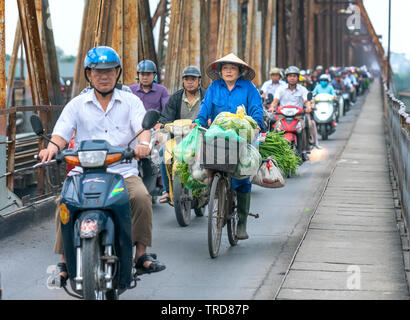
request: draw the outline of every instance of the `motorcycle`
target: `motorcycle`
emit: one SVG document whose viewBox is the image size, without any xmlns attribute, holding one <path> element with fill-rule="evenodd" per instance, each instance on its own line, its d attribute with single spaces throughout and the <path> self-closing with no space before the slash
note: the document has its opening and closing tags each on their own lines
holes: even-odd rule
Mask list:
<svg viewBox="0 0 410 320">
<path fill-rule="evenodd" d="M 108 166 L 122 161 L 129 162 L 134 158 L 134 152 L 130 147 L 131 143 L 145 130 L 150 130 L 157 122 L 159 118 L 159 113 L 153 109 L 146 113 L 142 123 L 142 128 L 129 143 L 127 148 L 114 147 L 104 140 L 83 140 L 77 149 L 67 149 L 63 151 L 58 151 L 53 161 L 59 164 L 63 162 L 78 166 L 83 168 L 83 173 L 68 177 L 64 183 L 61 194 L 61 200 L 59 204 L 61 225 L 68 276 L 73 293 L 68 290 L 67 286 L 62 286 L 67 294 L 76 298 L 88 300 L 116 300 L 128 289 L 136 288 L 139 275 L 143 275 L 145 271 L 133 268 L 133 249 L 131 237 L 131 222 L 129 196 L 124 179 L 121 175 L 106 172 Z M 40 118 L 34 114 L 31 118 L 32 128 L 37 135 L 52 143 L 50 139 L 43 134 L 43 128 Z M 59 282 L 58 268 L 54 273 L 57 287 Z"/>
<path fill-rule="evenodd" d="M 276 122 L 275 127 L 276 132 L 284 132 L 284 137 L 290 144 L 295 152 L 300 156 L 302 153 L 302 135 L 303 127 L 302 123 L 304 114 L 304 108 L 295 106 L 278 106 L 276 113 L 281 119 Z"/>
<path fill-rule="evenodd" d="M 327 140 L 329 135 L 335 132 L 336 124 L 336 115 L 334 105 L 334 96 L 332 95 L 323 93 L 316 95 L 315 100 L 315 109 L 313 114 L 314 120 L 316 123 L 318 132 L 322 136 L 322 140 Z"/>
<path fill-rule="evenodd" d="M 335 102 L 335 108 L 337 112 L 336 121 L 338 124 L 339 122 L 341 117 L 345 116 L 345 102 L 343 96 L 343 92 L 342 94 L 341 90 L 335 90 L 336 95 Z"/>
<path fill-rule="evenodd" d="M 175 215 L 178 223 L 181 227 L 185 227 L 189 225 L 191 221 L 191 209 L 194 209 L 194 212 L 197 217 L 202 217 L 208 200 L 208 195 L 202 194 L 198 197 L 195 197 L 192 190 L 187 189 L 182 183 L 179 176 L 176 173 L 176 168 L 178 164 L 173 155 L 173 149 L 177 144 L 177 140 L 181 141 L 183 137 L 188 135 L 191 130 L 190 127 L 192 120 L 188 119 L 180 119 L 173 122 L 165 124 L 164 129 L 167 133 L 172 134 L 173 138 L 168 140 L 165 144 L 164 155 L 164 160 L 166 164 L 166 169 L 169 180 L 169 189 L 170 199 L 175 211 Z"/>
</svg>

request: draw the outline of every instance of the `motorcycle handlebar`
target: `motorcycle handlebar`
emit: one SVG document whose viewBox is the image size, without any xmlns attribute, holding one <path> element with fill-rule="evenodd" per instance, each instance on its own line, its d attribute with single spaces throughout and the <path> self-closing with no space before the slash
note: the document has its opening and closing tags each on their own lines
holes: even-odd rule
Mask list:
<svg viewBox="0 0 410 320">
<path fill-rule="evenodd" d="M 51 165 L 58 162 L 57 161 L 54 157 L 53 159 L 47 162 L 40 162 L 32 166 L 33 169 L 44 167 Z M 38 156 L 39 155 L 34 155 L 34 158 L 39 161 L 40 161 L 40 160 Z"/>
</svg>

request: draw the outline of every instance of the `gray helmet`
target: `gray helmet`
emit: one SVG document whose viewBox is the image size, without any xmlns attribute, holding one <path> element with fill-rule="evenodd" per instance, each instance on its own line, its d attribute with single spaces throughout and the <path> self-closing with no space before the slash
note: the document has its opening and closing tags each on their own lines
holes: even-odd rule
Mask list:
<svg viewBox="0 0 410 320">
<path fill-rule="evenodd" d="M 139 62 L 137 68 L 137 73 L 144 72 L 148 72 L 157 73 L 157 69 L 156 65 L 153 61 L 149 60 L 143 60 Z"/>
<path fill-rule="evenodd" d="M 291 74 L 295 74 L 299 76 L 300 74 L 300 69 L 297 67 L 295 66 L 291 66 L 286 69 L 285 74 L 286 77 Z"/>
<path fill-rule="evenodd" d="M 201 78 L 201 73 L 199 69 L 195 66 L 187 66 L 183 71 L 182 78 L 189 76 L 200 78 Z"/>
<path fill-rule="evenodd" d="M 322 65 L 318 65 L 316 68 L 316 70 L 323 70 L 323 66 Z"/>
</svg>

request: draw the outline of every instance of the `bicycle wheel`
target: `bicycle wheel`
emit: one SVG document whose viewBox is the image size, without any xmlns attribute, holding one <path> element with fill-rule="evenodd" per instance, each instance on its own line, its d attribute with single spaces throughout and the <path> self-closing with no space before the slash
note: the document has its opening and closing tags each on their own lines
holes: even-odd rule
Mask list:
<svg viewBox="0 0 410 320">
<path fill-rule="evenodd" d="M 215 174 L 210 191 L 210 198 L 208 206 L 208 247 L 211 258 L 217 258 L 219 250 L 221 241 L 222 230 L 224 221 L 223 221 L 225 214 L 226 186 L 223 180 L 219 174 Z"/>
<path fill-rule="evenodd" d="M 228 219 L 227 224 L 227 229 L 228 239 L 231 246 L 233 246 L 237 245 L 238 240 L 237 235 L 237 226 L 239 218 L 238 216 L 236 202 L 236 197 L 237 196 L 233 195 L 229 198 L 231 199 L 229 202 L 228 209 L 226 210 L 230 210 L 232 213 L 230 218 Z"/>
</svg>

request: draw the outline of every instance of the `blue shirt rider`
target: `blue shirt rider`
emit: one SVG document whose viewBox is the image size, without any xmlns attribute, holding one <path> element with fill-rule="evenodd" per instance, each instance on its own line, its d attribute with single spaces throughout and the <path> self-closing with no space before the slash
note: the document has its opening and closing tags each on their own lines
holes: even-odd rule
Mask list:
<svg viewBox="0 0 410 320">
<path fill-rule="evenodd" d="M 218 114 L 222 112 L 227 112 L 236 113 L 238 106 L 244 105 L 246 109 L 247 115 L 253 118 L 257 122 L 259 129 L 263 129 L 263 109 L 261 97 L 257 89 L 251 81 L 255 76 L 255 71 L 235 55 L 232 53 L 210 64 L 207 69 L 207 73 L 210 78 L 214 80 L 209 87 L 203 100 L 201 106 L 197 119 L 201 126 L 206 126 L 210 118 L 212 122 Z M 246 225 L 250 207 L 250 201 L 251 183 L 249 178 L 241 180 L 232 178 L 232 185 L 237 194 L 238 212 L 239 219 L 238 223 L 237 236 L 239 240 L 245 240 L 249 237 L 246 231 Z"/>
<path fill-rule="evenodd" d="M 324 74 L 320 76 L 319 81 L 319 82 L 314 89 L 313 92 L 314 95 L 321 94 L 329 94 L 335 96 L 336 96 L 336 94 L 333 86 L 329 83 L 329 79 L 327 75 L 325 74 Z"/>
</svg>

